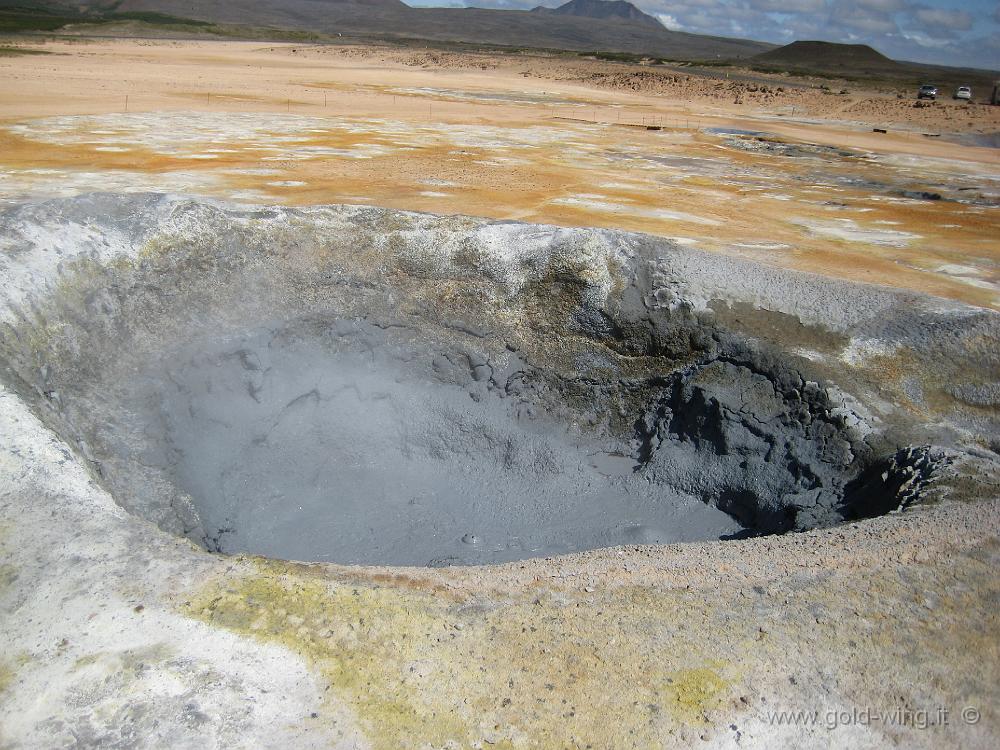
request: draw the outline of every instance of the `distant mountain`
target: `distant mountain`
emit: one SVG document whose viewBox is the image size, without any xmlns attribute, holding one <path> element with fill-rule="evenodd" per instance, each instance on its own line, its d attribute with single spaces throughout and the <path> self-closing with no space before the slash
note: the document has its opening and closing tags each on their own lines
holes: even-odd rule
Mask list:
<svg viewBox="0 0 1000 750">
<path fill-rule="evenodd" d="M 988 96 L 998 76 L 996 71 L 949 67 L 893 60 L 866 45 L 851 45 L 814 41 L 800 41 L 753 56 L 748 62 L 756 69 L 800 75 L 842 76 L 850 80 L 890 83 L 909 88 L 914 95 L 918 84 L 925 83 L 936 84 L 945 91 L 962 86 L 970 86 L 977 98 Z"/>
<path fill-rule="evenodd" d="M 25 8 L 39 8 L 77 16 L 73 21 L 86 22 L 88 18 L 106 21 L 119 19 L 153 23 L 182 19 L 230 26 L 229 34 L 238 34 L 238 26 L 253 27 L 258 38 L 260 28 L 379 40 L 407 39 L 529 49 L 566 50 L 587 53 L 616 53 L 678 60 L 743 59 L 774 47 L 770 44 L 749 40 L 691 34 L 669 30 L 627 2 L 607 2 L 603 0 L 575 0 L 550 11 L 524 11 L 471 8 L 412 8 L 396 0 L 133 0 L 0 0 L 0 17 L 7 6 L 21 16 Z"/>
<path fill-rule="evenodd" d="M 531 11 L 535 13 L 593 18 L 598 19 L 617 19 L 661 27 L 663 26 L 657 19 L 643 12 L 631 3 L 624 0 L 570 0 L 563 5 L 556 8 L 548 8 L 540 5 Z"/>
<path fill-rule="evenodd" d="M 828 71 L 851 71 L 890 72 L 900 67 L 899 63 L 883 55 L 868 45 L 853 45 L 819 41 L 797 41 L 787 45 L 756 55 L 753 61 L 777 67 L 784 67 L 792 69 L 812 69 Z"/>
</svg>

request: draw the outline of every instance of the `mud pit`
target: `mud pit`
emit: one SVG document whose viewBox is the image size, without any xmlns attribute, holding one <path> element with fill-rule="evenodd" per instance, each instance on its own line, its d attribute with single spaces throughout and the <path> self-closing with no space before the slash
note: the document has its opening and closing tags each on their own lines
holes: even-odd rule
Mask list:
<svg viewBox="0 0 1000 750">
<path fill-rule="evenodd" d="M 224 552 L 250 552 L 283 558 L 377 564 L 414 565 L 491 562 L 635 542 L 661 542 L 713 538 L 740 530 L 726 515 L 689 496 L 649 482 L 629 456 L 616 455 L 586 434 L 572 435 L 557 421 L 528 417 L 532 402 L 513 395 L 528 375 L 514 356 L 497 372 L 485 356 L 462 350 L 436 351 L 389 342 L 381 329 L 362 323 L 339 321 L 298 321 L 232 341 L 224 351 L 206 352 L 212 341 L 148 384 L 150 399 L 159 406 L 146 433 L 163 449 L 166 472 L 192 497 L 210 547 Z"/>
<path fill-rule="evenodd" d="M 4 213 L 0 235 L 9 238 L 12 305 L 3 341 L 6 378 L 79 453 L 122 506 L 213 551 L 349 563 L 433 566 L 498 562 L 610 546 L 739 537 L 822 527 L 911 505 L 959 459 L 989 461 L 996 405 L 960 395 L 989 393 L 996 364 L 996 314 L 936 300 L 769 269 L 619 232 L 557 229 L 349 207 L 258 210 L 154 196 L 96 196 L 22 206 Z M 32 295 L 48 274 L 49 292 Z"/>
</svg>

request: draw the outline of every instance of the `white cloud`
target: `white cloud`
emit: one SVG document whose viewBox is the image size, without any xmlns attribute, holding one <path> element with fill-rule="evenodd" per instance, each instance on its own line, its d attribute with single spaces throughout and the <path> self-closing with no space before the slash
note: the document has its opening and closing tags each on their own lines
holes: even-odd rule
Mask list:
<svg viewBox="0 0 1000 750">
<path fill-rule="evenodd" d="M 902 36 L 908 40 L 914 42 L 922 47 L 930 49 L 943 49 L 948 47 L 953 44 L 953 40 L 947 39 L 933 38 L 925 33 L 917 31 L 903 31 Z"/>
<path fill-rule="evenodd" d="M 685 30 L 685 27 L 673 15 L 662 13 L 656 15 L 656 18 L 667 28 L 671 30 Z"/>
<path fill-rule="evenodd" d="M 921 8 L 916 10 L 915 17 L 925 25 L 943 27 L 951 30 L 960 31 L 972 29 L 972 17 L 967 11 L 932 8 Z"/>
<path fill-rule="evenodd" d="M 854 31 L 872 34 L 889 34 L 898 32 L 898 26 L 892 14 L 879 10 L 870 8 L 857 0 L 840 0 L 833 6 L 828 22 L 834 27 L 841 26 Z M 865 3 L 876 0 L 861 0 Z"/>
<path fill-rule="evenodd" d="M 825 0 L 749 0 L 749 6 L 757 10 L 787 14 L 798 13 L 812 13 L 824 10 L 826 6 Z"/>
<path fill-rule="evenodd" d="M 862 8 L 880 13 L 892 13 L 902 10 L 906 4 L 903 0 L 853 0 L 853 4 L 860 8 Z"/>
</svg>

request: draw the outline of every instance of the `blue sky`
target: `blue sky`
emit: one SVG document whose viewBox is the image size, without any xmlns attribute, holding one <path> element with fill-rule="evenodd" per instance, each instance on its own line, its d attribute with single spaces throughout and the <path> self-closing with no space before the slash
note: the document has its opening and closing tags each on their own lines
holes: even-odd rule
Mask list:
<svg viewBox="0 0 1000 750">
<path fill-rule="evenodd" d="M 819 39 L 838 42 L 865 43 L 894 58 L 951 65 L 964 65 L 1000 69 L 1000 2 L 996 0 L 631 0 L 634 4 L 672 29 L 700 33 L 753 38 L 782 44 L 799 39 Z M 537 5 L 558 6 L 565 0 L 403 0 L 413 6 L 482 7 L 516 9 L 529 9 Z"/>
</svg>

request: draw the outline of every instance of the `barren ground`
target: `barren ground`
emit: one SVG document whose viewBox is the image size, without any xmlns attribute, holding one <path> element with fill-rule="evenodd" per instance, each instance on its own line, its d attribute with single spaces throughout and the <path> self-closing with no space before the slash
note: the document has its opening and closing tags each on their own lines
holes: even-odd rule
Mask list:
<svg viewBox="0 0 1000 750">
<path fill-rule="evenodd" d="M 891 92 L 828 88 L 754 74 L 754 81 L 706 78 L 670 70 L 567 57 L 459 53 L 390 48 L 195 41 L 70 40 L 44 43 L 48 55 L 0 57 L 0 169 L 5 180 L 0 199 L 15 200 L 34 195 L 68 195 L 87 190 L 168 190 L 260 203 L 361 203 L 429 212 L 642 231 L 776 265 L 903 287 L 996 308 L 1000 157 L 995 149 L 958 144 L 949 138 L 1000 131 L 1000 108 L 940 101 L 925 107 Z"/>
</svg>

